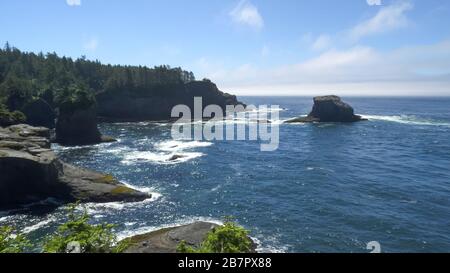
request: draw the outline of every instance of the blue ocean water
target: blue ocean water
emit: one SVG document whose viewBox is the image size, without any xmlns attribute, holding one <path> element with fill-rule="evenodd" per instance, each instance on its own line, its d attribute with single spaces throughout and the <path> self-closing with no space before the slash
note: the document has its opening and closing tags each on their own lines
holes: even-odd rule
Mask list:
<svg viewBox="0 0 450 273">
<path fill-rule="evenodd" d="M 267 252 L 367 252 L 367 242 L 379 241 L 383 252 L 450 252 L 450 98 L 351 98 L 344 98 L 355 108 L 356 112 L 367 117 L 369 121 L 350 124 L 331 124 L 280 125 L 280 148 L 273 152 L 261 152 L 258 141 L 175 141 L 171 139 L 169 124 L 139 123 L 101 124 L 101 131 L 120 140 L 116 143 L 71 148 L 55 147 L 60 157 L 67 162 L 109 173 L 132 186 L 154 193 L 152 200 L 131 204 L 112 203 L 108 204 L 88 204 L 88 210 L 96 223 L 105 221 L 117 224 L 116 232 L 122 237 L 198 220 L 219 221 L 225 216 L 234 216 L 237 222 L 251 231 L 251 236 L 259 242 L 259 250 Z M 17 225 L 37 241 L 57 226 L 64 218 L 64 208 L 53 211 L 39 211 L 28 209 L 0 213 L 0 223 Z M 312 105 L 312 98 L 294 97 L 241 97 L 245 103 L 259 105 L 278 105 L 283 109 L 280 113 L 282 120 L 309 113 Z M 166 160 L 174 154 L 180 154 L 186 157 L 170 164 Z"/>
</svg>

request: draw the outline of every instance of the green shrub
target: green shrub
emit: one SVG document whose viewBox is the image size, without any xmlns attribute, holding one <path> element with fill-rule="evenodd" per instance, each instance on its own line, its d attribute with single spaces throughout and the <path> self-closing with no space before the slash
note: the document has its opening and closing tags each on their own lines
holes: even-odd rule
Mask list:
<svg viewBox="0 0 450 273">
<path fill-rule="evenodd" d="M 68 221 L 60 226 L 55 233 L 47 238 L 44 244 L 43 252 L 54 253 L 66 253 L 68 245 L 75 242 L 80 245 L 80 251 L 83 253 L 119 253 L 124 251 L 128 245 L 126 241 L 118 242 L 116 235 L 112 231 L 115 225 L 108 224 L 92 225 L 87 222 L 90 220 L 85 208 L 82 213 L 76 213 L 75 209 L 78 204 L 71 204 L 68 209 Z"/>
<path fill-rule="evenodd" d="M 4 226 L 0 226 L 0 253 L 19 253 L 24 252 L 27 248 L 31 246 L 31 245 L 27 239 L 22 234 L 15 232 L 15 231 L 12 227 Z"/>
<path fill-rule="evenodd" d="M 59 90 L 56 97 L 56 101 L 60 108 L 60 112 L 72 113 L 77 110 L 82 109 L 88 109 L 96 104 L 95 96 L 93 95 L 93 91 L 89 91 L 87 87 L 82 85 L 71 85 Z"/>
<path fill-rule="evenodd" d="M 194 248 L 187 245 L 185 241 L 183 241 L 179 244 L 177 248 L 177 252 L 182 253 L 247 253 L 251 252 L 252 242 L 248 235 L 248 231 L 242 227 L 239 226 L 235 223 L 229 219 L 227 219 L 223 226 L 218 227 L 209 232 L 199 248 Z"/>
<path fill-rule="evenodd" d="M 0 104 L 0 126 L 8 126 L 23 123 L 26 121 L 26 117 L 23 113 L 18 111 L 10 112 L 4 105 Z"/>
</svg>

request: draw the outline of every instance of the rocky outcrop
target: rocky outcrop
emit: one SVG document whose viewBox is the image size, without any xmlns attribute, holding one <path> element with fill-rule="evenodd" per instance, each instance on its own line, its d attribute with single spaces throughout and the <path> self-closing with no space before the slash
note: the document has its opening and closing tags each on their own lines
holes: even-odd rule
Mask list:
<svg viewBox="0 0 450 273">
<path fill-rule="evenodd" d="M 56 125 L 56 137 L 55 142 L 68 146 L 83 145 L 90 145 L 105 142 L 111 142 L 116 140 L 106 137 L 102 137 L 97 125 L 97 112 L 95 104 L 93 104 L 88 107 L 77 107 L 77 108 L 61 106 L 60 109 Z"/>
<path fill-rule="evenodd" d="M 127 187 L 111 176 L 80 168 L 65 163 L 59 160 L 54 152 L 50 148 L 49 129 L 42 127 L 32 127 L 28 125 L 16 125 L 5 128 L 0 128 L 0 207 L 12 207 L 53 197 L 65 202 L 81 201 L 86 202 L 105 202 L 122 201 L 127 202 L 142 201 L 152 196 Z"/>
<path fill-rule="evenodd" d="M 51 128 L 55 128 L 55 123 L 56 115 L 54 111 L 50 105 L 43 99 L 39 98 L 32 101 L 28 103 L 23 107 L 22 111 L 26 117 L 26 123 L 35 126 Z"/>
<path fill-rule="evenodd" d="M 362 117 L 354 114 L 354 109 L 349 105 L 341 100 L 341 98 L 337 96 L 323 96 L 319 97 L 314 97 L 314 104 L 313 108 L 311 112 L 308 116 L 294 119 L 285 122 L 288 123 L 300 123 L 323 122 L 355 122 L 364 120 Z"/>
<path fill-rule="evenodd" d="M 194 223 L 182 226 L 163 229 L 141 235 L 139 235 L 129 238 L 131 244 L 125 252 L 130 253 L 176 253 L 177 247 L 181 241 L 185 241 L 187 245 L 198 248 L 205 239 L 208 233 L 219 226 L 215 224 L 206 222 L 194 222 Z M 253 243 L 252 252 L 256 252 L 256 244 Z"/>
<path fill-rule="evenodd" d="M 224 110 L 227 105 L 236 105 L 240 103 L 235 96 L 220 91 L 215 84 L 209 81 L 196 81 L 191 83 L 160 86 L 155 86 L 153 90 L 147 94 L 138 94 L 125 92 L 112 94 L 107 92 L 101 93 L 96 96 L 98 107 L 98 115 L 100 120 L 108 122 L 127 121 L 150 121 L 171 120 L 171 111 L 174 106 L 181 104 L 187 105 L 193 109 L 194 97 L 202 97 L 204 106 L 212 104 L 220 105 Z"/>
</svg>

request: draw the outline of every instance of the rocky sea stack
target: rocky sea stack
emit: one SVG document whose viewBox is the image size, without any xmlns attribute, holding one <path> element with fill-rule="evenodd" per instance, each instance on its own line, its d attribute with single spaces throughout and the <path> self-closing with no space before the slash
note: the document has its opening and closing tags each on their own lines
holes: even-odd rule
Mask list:
<svg viewBox="0 0 450 273">
<path fill-rule="evenodd" d="M 355 122 L 365 120 L 360 116 L 354 114 L 354 109 L 348 104 L 342 101 L 340 97 L 332 95 L 328 96 L 322 96 L 314 98 L 314 104 L 313 108 L 311 112 L 308 116 L 294 119 L 285 122 L 288 123 L 301 123 L 324 122 Z"/>
<path fill-rule="evenodd" d="M 127 187 L 119 182 L 112 176 L 76 167 L 62 162 L 50 148 L 50 130 L 43 127 L 34 127 L 22 124 L 0 129 L 0 207 L 14 207 L 18 205 L 39 201 L 50 197 L 55 198 L 63 202 L 72 202 L 76 201 L 87 202 L 111 202 L 118 201 L 131 202 L 142 201 L 152 196 Z"/>
<path fill-rule="evenodd" d="M 108 137 L 103 137 L 100 132 L 97 125 L 97 105 L 93 96 L 85 92 L 75 92 L 75 96 L 67 98 L 60 106 L 56 126 L 56 138 L 55 142 L 66 146 L 87 145 L 97 144 L 103 142 L 112 142 L 116 140 Z"/>
</svg>

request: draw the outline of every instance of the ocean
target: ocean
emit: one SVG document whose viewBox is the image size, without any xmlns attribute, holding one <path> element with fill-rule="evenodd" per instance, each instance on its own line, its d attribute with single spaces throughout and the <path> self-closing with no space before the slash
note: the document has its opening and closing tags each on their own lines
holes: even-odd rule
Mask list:
<svg viewBox="0 0 450 273">
<path fill-rule="evenodd" d="M 262 252 L 369 252 L 366 245 L 374 240 L 380 244 L 382 252 L 450 252 L 450 98 L 368 98 L 347 97 L 343 99 L 354 107 L 356 112 L 370 120 L 351 124 L 281 124 L 279 148 L 272 152 L 260 152 L 260 141 L 181 141 L 171 139 L 171 125 L 147 122 L 133 123 L 101 124 L 100 128 L 103 134 L 117 138 L 119 142 L 81 147 L 62 147 L 54 145 L 57 154 L 66 162 L 112 174 L 122 181 L 138 189 L 153 193 L 152 199 L 143 202 L 130 204 L 116 203 L 86 205 L 94 223 L 109 222 L 117 225 L 115 231 L 121 238 L 162 228 L 201 220 L 221 223 L 225 216 L 233 216 L 238 223 L 248 229 Z M 49 200 L 17 210 L 0 212 L 0 225 L 14 225 L 30 236 L 37 244 L 64 220 L 65 212 L 63 207 L 53 210 L 47 208 L 46 203 L 56 200 Z M 279 116 L 283 120 L 307 114 L 312 106 L 312 99 L 304 97 L 239 97 L 244 103 L 259 105 L 280 105 Z M 185 156 L 173 162 L 167 160 L 175 154 Z"/>
</svg>

